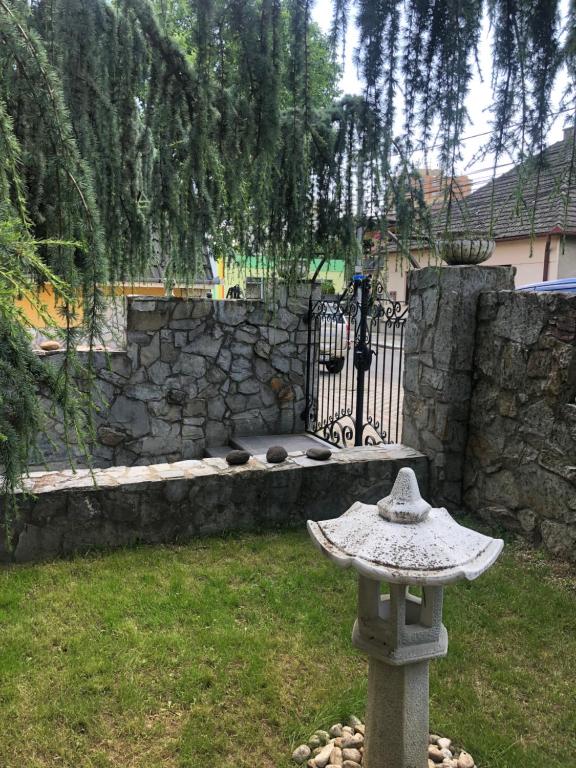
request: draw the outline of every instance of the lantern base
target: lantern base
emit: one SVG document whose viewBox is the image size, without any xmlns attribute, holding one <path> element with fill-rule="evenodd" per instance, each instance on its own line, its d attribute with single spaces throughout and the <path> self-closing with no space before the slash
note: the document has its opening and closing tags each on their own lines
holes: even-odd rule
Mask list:
<svg viewBox="0 0 576 768">
<path fill-rule="evenodd" d="M 448 649 L 448 635 L 445 626 L 441 625 L 438 639 L 434 641 L 401 645 L 393 648 L 377 637 L 367 637 L 361 630 L 357 619 L 354 625 L 352 636 L 352 642 L 355 647 L 373 658 L 393 666 L 412 665 L 420 661 L 427 661 L 432 659 L 446 656 Z"/>
<path fill-rule="evenodd" d="M 370 658 L 369 662 L 365 741 L 364 768 L 428 768 L 429 689 L 429 661 L 422 661 L 404 666 L 392 666 L 378 659 Z"/>
</svg>

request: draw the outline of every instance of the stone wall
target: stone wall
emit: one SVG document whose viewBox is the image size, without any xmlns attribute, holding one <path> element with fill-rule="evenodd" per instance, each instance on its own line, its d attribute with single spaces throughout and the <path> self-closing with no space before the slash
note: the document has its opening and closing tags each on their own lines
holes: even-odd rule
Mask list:
<svg viewBox="0 0 576 768">
<path fill-rule="evenodd" d="M 467 437 L 472 382 L 477 302 L 482 291 L 513 288 L 513 269 L 506 267 L 461 266 L 457 267 L 427 267 L 409 273 L 409 308 L 405 339 L 405 363 L 402 442 L 426 454 L 430 460 L 430 482 L 432 499 L 439 504 L 456 507 L 462 503 L 462 476 Z"/>
<path fill-rule="evenodd" d="M 542 542 L 551 551 L 576 560 L 576 297 L 554 293 L 505 292 L 484 294 L 480 300 L 475 355 L 475 381 L 471 404 L 469 436 L 464 478 L 465 504 L 484 518 Z"/>
<path fill-rule="evenodd" d="M 181 542 L 197 536 L 236 530 L 248 530 L 281 525 L 301 525 L 308 519 L 320 520 L 340 515 L 356 500 L 374 503 L 389 493 L 400 467 L 411 466 L 417 474 L 423 497 L 427 496 L 427 461 L 424 456 L 402 446 L 377 446 L 336 451 L 327 462 L 315 461 L 298 452 L 291 453 L 283 464 L 268 464 L 264 457 L 252 457 L 247 465 L 232 468 L 219 458 L 186 461 L 141 467 L 115 467 L 107 469 L 35 473 L 25 482 L 31 495 L 21 500 L 20 513 L 12 527 L 10 542 L 5 539 L 6 529 L 0 496 L 0 562 L 19 562 L 46 559 L 102 547 L 119 547 L 139 543 Z"/>
<path fill-rule="evenodd" d="M 302 284 L 291 297 L 281 290 L 275 302 L 143 297 L 129 297 L 125 351 L 99 352 L 95 355 L 96 380 L 93 390 L 100 409 L 96 422 L 96 439 L 90 449 L 94 466 L 129 466 L 202 457 L 207 445 L 224 445 L 235 435 L 282 433 L 302 430 L 307 331 L 306 321 L 311 284 Z M 70 454 L 63 440 L 64 429 L 60 414 L 53 414 L 48 436 L 39 443 L 45 463 L 51 468 L 69 466 Z M 72 443 L 71 454 L 80 464 L 85 462 L 83 451 Z M 63 354 L 45 357 L 47 365 L 62 365 Z M 50 404 L 46 401 L 46 412 L 50 413 Z"/>
</svg>

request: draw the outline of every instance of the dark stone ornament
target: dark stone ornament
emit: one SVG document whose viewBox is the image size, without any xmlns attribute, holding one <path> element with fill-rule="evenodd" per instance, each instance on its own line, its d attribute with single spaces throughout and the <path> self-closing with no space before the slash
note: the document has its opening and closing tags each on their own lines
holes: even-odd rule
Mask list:
<svg viewBox="0 0 576 768">
<path fill-rule="evenodd" d="M 319 461 L 325 461 L 329 459 L 332 455 L 332 451 L 328 448 L 316 447 L 312 447 L 314 448 L 309 448 L 306 452 L 307 457 Z"/>
<path fill-rule="evenodd" d="M 250 453 L 246 451 L 242 450 L 233 450 L 226 455 L 225 459 L 229 465 L 242 465 L 247 463 L 250 458 Z"/>
<path fill-rule="evenodd" d="M 266 461 L 269 463 L 281 463 L 287 458 L 288 454 L 286 450 L 283 446 L 271 446 L 268 450 L 266 454 Z"/>
</svg>

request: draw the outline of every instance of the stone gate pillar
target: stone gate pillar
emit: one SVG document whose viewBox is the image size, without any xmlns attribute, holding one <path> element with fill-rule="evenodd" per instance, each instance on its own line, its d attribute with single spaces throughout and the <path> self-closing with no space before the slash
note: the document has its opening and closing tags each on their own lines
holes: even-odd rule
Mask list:
<svg viewBox="0 0 576 768">
<path fill-rule="evenodd" d="M 472 386 L 477 307 L 479 295 L 485 291 L 514 289 L 514 271 L 513 267 L 491 267 L 474 265 L 426 267 L 409 273 L 409 310 L 406 330 L 402 443 L 426 454 L 430 460 L 430 491 L 435 504 L 452 507 L 462 503 L 462 483 Z"/>
</svg>

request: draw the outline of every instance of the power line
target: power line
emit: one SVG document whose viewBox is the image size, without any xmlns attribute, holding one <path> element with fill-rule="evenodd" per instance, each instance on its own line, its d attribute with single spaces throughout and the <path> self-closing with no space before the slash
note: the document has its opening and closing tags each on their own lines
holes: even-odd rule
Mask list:
<svg viewBox="0 0 576 768">
<path fill-rule="evenodd" d="M 463 137 L 458 141 L 461 143 L 474 139 L 494 135 L 494 130 L 490 130 L 479 133 Z M 421 147 L 412 150 L 410 154 L 411 156 L 417 153 L 430 151 L 443 145 L 440 143 L 434 143 L 434 144 Z M 550 117 L 554 118 L 559 116 L 559 115 L 574 111 L 574 107 L 569 107 L 550 114 Z M 523 123 L 515 123 L 509 127 L 520 127 Z M 397 157 L 402 157 L 403 155 L 399 153 L 392 153 L 392 156 Z"/>
</svg>

